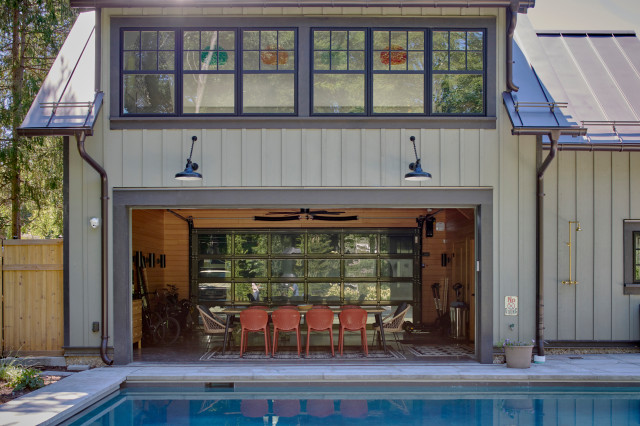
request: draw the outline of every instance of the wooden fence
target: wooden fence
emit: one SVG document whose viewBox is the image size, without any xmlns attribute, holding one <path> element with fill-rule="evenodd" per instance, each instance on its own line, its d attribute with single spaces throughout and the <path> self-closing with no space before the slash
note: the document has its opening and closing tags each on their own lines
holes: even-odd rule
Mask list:
<svg viewBox="0 0 640 426">
<path fill-rule="evenodd" d="M 2 292 L 2 314 L 0 318 L 0 328 L 2 332 L 2 355 L 62 355 L 64 342 L 63 327 L 63 239 L 51 240 L 2 240 L 2 261 L 0 265 Z"/>
</svg>

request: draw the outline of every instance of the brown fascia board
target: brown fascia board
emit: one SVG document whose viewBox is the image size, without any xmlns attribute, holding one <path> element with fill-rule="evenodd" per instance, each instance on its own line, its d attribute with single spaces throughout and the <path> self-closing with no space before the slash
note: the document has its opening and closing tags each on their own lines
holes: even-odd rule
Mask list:
<svg viewBox="0 0 640 426">
<path fill-rule="evenodd" d="M 512 3 L 517 5 L 519 13 L 526 13 L 527 9 L 535 6 L 535 0 L 183 0 L 178 2 L 173 0 L 70 0 L 70 7 L 89 9 L 114 7 L 121 8 L 146 7 L 334 7 L 460 7 L 509 7 Z"/>
</svg>

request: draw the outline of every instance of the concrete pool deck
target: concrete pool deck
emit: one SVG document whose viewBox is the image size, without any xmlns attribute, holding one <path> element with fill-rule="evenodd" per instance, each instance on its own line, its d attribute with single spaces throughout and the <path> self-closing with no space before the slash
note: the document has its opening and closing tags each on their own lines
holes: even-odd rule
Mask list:
<svg viewBox="0 0 640 426">
<path fill-rule="evenodd" d="M 192 383 L 210 382 L 267 384 L 293 382 L 302 383 L 382 383 L 432 383 L 453 382 L 458 385 L 471 384 L 527 384 L 560 383 L 574 384 L 587 383 L 615 383 L 640 386 L 640 353 L 623 354 L 547 355 L 545 364 L 534 364 L 528 369 L 508 369 L 505 364 L 447 363 L 390 363 L 378 364 L 354 363 L 333 365 L 329 362 L 303 365 L 269 364 L 263 361 L 239 365 L 216 362 L 215 364 L 159 365 L 137 363 L 124 366 L 97 368 L 78 373 L 0 406 L 0 425 L 13 425 L 57 424 L 119 389 L 122 383 L 146 383 L 150 384 L 167 382 Z"/>
</svg>

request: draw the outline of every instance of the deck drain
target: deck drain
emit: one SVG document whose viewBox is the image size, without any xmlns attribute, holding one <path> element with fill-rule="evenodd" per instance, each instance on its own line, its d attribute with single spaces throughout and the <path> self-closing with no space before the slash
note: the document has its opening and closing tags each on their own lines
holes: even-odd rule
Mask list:
<svg viewBox="0 0 640 426">
<path fill-rule="evenodd" d="M 579 356 L 570 356 L 569 359 L 583 359 L 583 357 Z"/>
</svg>

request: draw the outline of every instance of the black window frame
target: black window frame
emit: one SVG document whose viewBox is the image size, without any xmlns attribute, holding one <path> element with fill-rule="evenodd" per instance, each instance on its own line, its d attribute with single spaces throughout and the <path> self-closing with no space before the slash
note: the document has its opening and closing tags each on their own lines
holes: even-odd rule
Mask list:
<svg viewBox="0 0 640 426">
<path fill-rule="evenodd" d="M 623 270 L 624 287 L 623 294 L 640 294 L 640 279 L 636 279 L 635 272 L 636 267 L 640 266 L 640 262 L 636 261 L 636 256 L 639 251 L 640 253 L 640 244 L 636 246 L 635 241 L 635 237 L 640 234 L 640 219 L 636 220 L 623 220 L 623 260 L 624 272 Z"/>
</svg>

